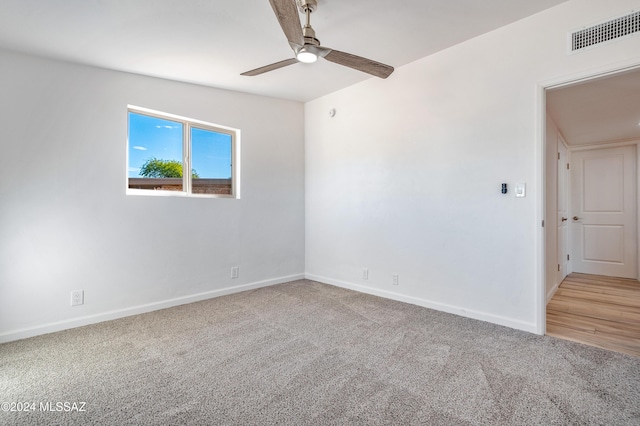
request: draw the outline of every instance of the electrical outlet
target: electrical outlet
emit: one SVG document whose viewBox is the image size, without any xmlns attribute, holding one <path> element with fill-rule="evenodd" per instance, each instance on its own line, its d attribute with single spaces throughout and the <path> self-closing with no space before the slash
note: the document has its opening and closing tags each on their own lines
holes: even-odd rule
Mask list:
<svg viewBox="0 0 640 426">
<path fill-rule="evenodd" d="M 392 280 L 392 284 L 395 285 L 399 285 L 399 276 L 397 275 L 393 275 Z"/>
<path fill-rule="evenodd" d="M 239 267 L 236 266 L 231 268 L 231 278 L 234 279 L 238 278 L 239 276 Z"/>
<path fill-rule="evenodd" d="M 362 272 L 362 278 L 363 280 L 367 280 L 368 278 L 368 274 L 369 272 L 367 268 L 364 268 Z"/>
<path fill-rule="evenodd" d="M 84 303 L 84 291 L 82 290 L 71 291 L 71 306 L 83 305 Z"/>
</svg>

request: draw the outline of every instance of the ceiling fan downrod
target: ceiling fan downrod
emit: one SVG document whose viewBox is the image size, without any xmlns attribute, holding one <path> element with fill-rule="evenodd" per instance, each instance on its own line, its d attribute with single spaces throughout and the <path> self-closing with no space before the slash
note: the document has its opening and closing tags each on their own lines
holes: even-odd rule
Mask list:
<svg viewBox="0 0 640 426">
<path fill-rule="evenodd" d="M 305 45 L 308 44 L 319 46 L 320 42 L 316 37 L 315 30 L 311 26 L 310 21 L 310 17 L 311 13 L 317 9 L 317 0 L 298 0 L 298 4 L 300 12 L 305 14 L 306 18 L 306 22 L 302 29 L 303 33 L 304 41 Z"/>
</svg>

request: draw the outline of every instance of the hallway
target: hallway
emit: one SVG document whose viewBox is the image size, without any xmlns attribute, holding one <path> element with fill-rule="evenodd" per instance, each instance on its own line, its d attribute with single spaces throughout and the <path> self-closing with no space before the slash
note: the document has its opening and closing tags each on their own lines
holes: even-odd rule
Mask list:
<svg viewBox="0 0 640 426">
<path fill-rule="evenodd" d="M 632 279 L 619 278 L 573 273 L 566 277 L 547 306 L 546 327 L 548 335 L 637 356 L 640 356 L 640 282 Z"/>
</svg>

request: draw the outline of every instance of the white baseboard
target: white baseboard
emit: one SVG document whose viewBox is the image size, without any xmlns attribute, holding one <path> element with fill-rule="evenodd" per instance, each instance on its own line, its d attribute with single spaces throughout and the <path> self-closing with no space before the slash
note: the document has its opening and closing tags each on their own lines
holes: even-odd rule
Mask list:
<svg viewBox="0 0 640 426">
<path fill-rule="evenodd" d="M 529 323 L 514 319 L 495 315 L 432 301 L 416 297 L 410 296 L 353 283 L 311 274 L 305 274 L 305 278 L 311 280 L 377 296 L 420 306 L 461 316 L 492 323 L 532 333 L 537 333 L 536 323 Z"/>
<path fill-rule="evenodd" d="M 548 304 L 551 299 L 555 294 L 559 287 L 560 283 L 556 283 L 549 291 L 546 296 L 546 304 Z"/>
<path fill-rule="evenodd" d="M 204 300 L 240 292 L 296 280 L 304 279 L 304 273 L 292 275 L 210 291 L 147 304 L 80 317 L 11 331 L 0 334 L 0 343 L 4 343 L 64 330 L 149 312 Z"/>
<path fill-rule="evenodd" d="M 240 292 L 301 279 L 307 279 L 407 303 L 483 321 L 489 322 L 532 333 L 537 333 L 536 325 L 509 318 L 463 308 L 406 295 L 312 274 L 304 274 L 303 273 L 240 285 L 152 303 L 75 318 L 11 331 L 0 334 L 0 343 L 4 343 L 64 330 L 145 313 Z M 557 284 L 552 291 L 556 292 Z"/>
</svg>

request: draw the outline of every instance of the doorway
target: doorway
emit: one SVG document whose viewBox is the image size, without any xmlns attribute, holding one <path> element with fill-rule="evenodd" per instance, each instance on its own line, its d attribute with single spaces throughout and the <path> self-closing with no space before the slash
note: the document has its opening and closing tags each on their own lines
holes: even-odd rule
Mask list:
<svg viewBox="0 0 640 426">
<path fill-rule="evenodd" d="M 625 285 L 638 285 L 638 218 L 638 175 L 636 170 L 639 156 L 640 126 L 640 69 L 634 68 L 579 81 L 546 87 L 544 93 L 546 104 L 545 172 L 544 277 L 545 282 L 542 311 L 542 330 L 546 332 L 547 320 L 546 307 L 557 291 L 564 297 L 585 297 L 606 299 L 609 285 L 619 277 L 632 278 Z M 594 277 L 600 283 L 597 291 L 581 295 L 573 289 L 558 290 L 565 277 L 574 287 Z M 601 333 L 593 328 L 588 333 Z M 557 310 L 558 303 L 554 303 L 552 310 Z"/>
</svg>

